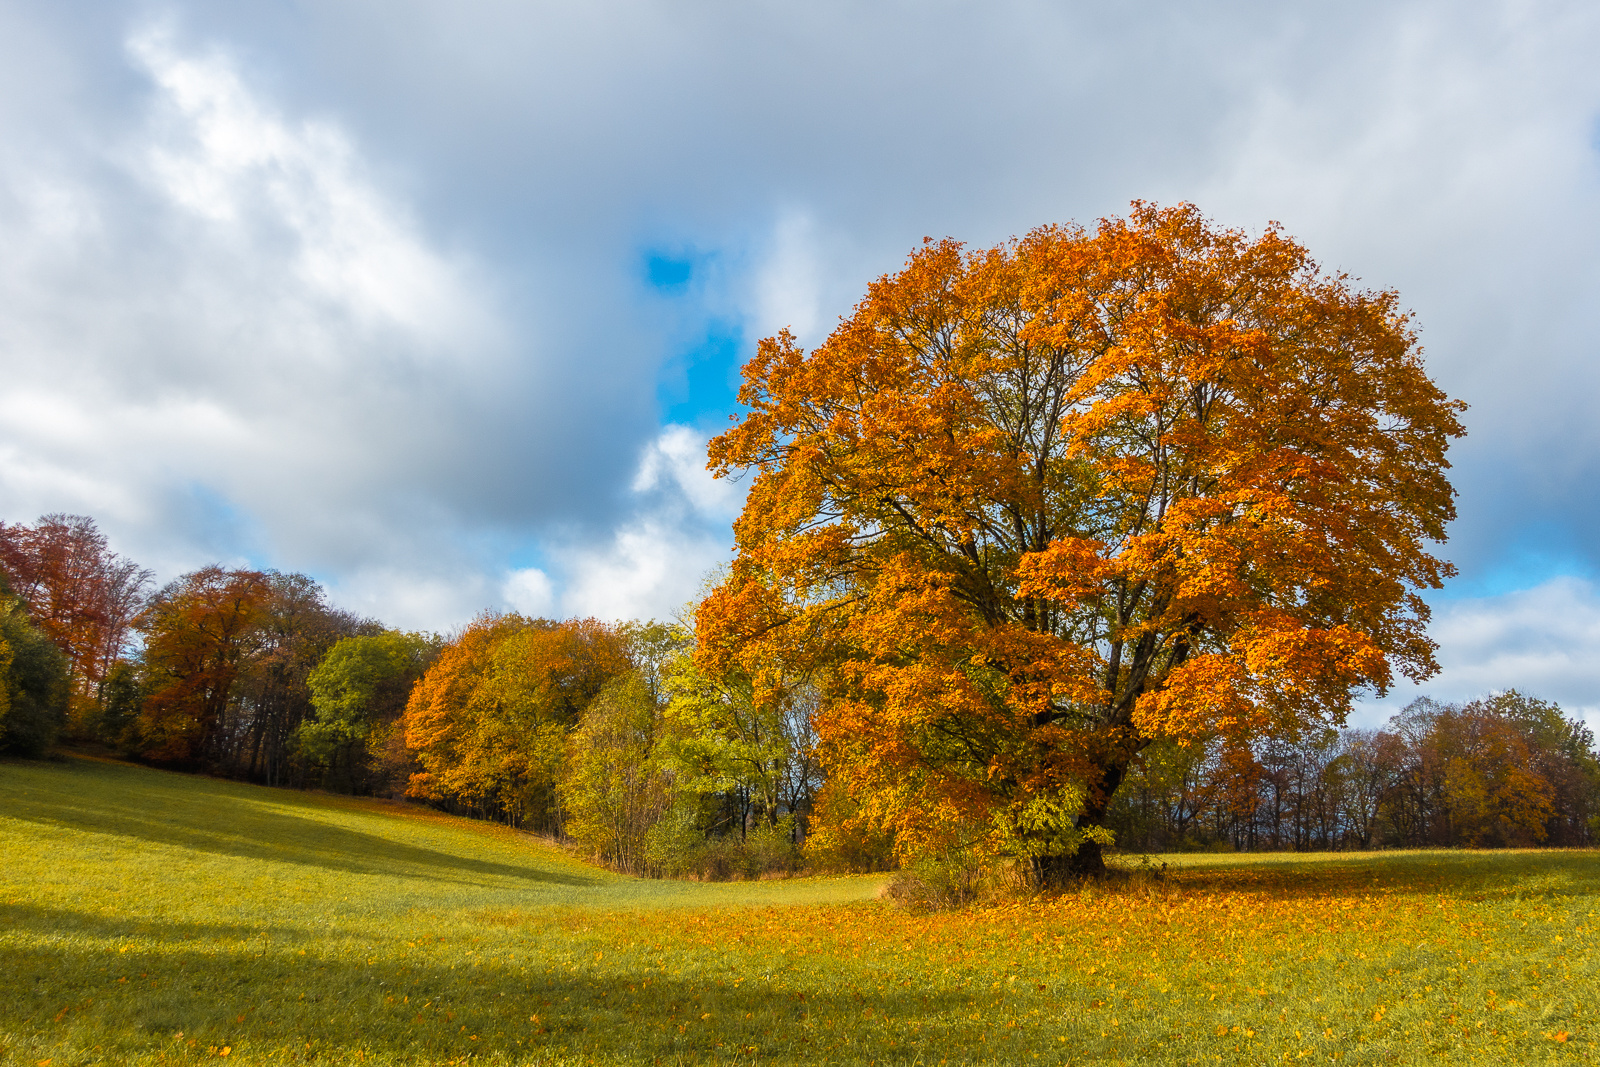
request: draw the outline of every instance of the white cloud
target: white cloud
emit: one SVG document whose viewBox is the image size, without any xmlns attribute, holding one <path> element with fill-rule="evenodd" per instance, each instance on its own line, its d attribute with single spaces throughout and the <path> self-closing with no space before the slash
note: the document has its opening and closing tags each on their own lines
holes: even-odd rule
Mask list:
<svg viewBox="0 0 1600 1067">
<path fill-rule="evenodd" d="M 743 504 L 743 487 L 727 479 L 713 479 L 705 469 L 707 437 L 683 426 L 669 426 L 645 449 L 632 485 L 637 510 L 600 545 L 567 544 L 555 550 L 565 581 L 560 601 L 565 614 L 612 619 L 673 618 L 699 594 L 707 574 L 729 557 L 728 524 Z"/>
<path fill-rule="evenodd" d="M 552 613 L 556 601 L 554 588 L 548 574 L 537 568 L 525 568 L 512 571 L 505 580 L 502 591 L 503 599 L 516 611 L 531 618 L 546 617 Z"/>
<path fill-rule="evenodd" d="M 561 601 L 564 614 L 614 620 L 637 619 L 670 619 L 697 597 L 706 574 L 726 556 L 726 549 L 714 535 L 690 533 L 666 517 L 646 514 L 615 531 L 607 544 L 597 549 L 579 549 L 561 553 L 566 564 L 566 585 Z"/>
<path fill-rule="evenodd" d="M 817 329 L 823 324 L 822 289 L 823 252 L 819 247 L 816 223 L 808 213 L 788 209 L 779 215 L 763 260 L 755 272 L 751 326 L 756 336 L 770 336 L 787 327 L 805 344 L 813 344 L 820 340 Z"/>
<path fill-rule="evenodd" d="M 731 520 L 742 507 L 744 492 L 738 481 L 730 478 L 717 478 L 707 468 L 707 445 L 709 438 L 686 426 L 668 425 L 647 448 L 632 483 L 632 491 L 637 494 L 674 490 L 682 495 L 695 512 L 709 519 Z"/>
<path fill-rule="evenodd" d="M 245 241 L 261 215 L 287 231 L 292 243 L 288 266 L 305 291 L 367 330 L 395 327 L 434 352 L 481 349 L 494 334 L 494 324 L 468 289 L 468 270 L 426 245 L 405 212 L 362 175 L 363 163 L 341 129 L 327 122 L 288 123 L 254 98 L 223 54 L 193 56 L 177 50 L 167 30 L 149 29 L 132 37 L 128 50 L 162 93 L 153 124 L 158 135 L 143 147 L 143 168 L 151 184 L 175 204 L 215 227 Z"/>
<path fill-rule="evenodd" d="M 505 370 L 507 335 L 474 264 L 431 243 L 410 211 L 377 184 L 349 138 L 332 121 L 292 121 L 252 93 L 225 52 L 186 52 L 163 30 L 132 36 L 126 53 L 152 90 L 148 106 L 115 137 L 83 153 L 0 157 L 0 504 L 8 520 L 60 510 L 93 514 L 123 550 L 166 576 L 214 560 L 312 570 L 355 590 L 362 610 L 415 617 L 418 590 L 445 579 L 462 589 L 477 581 L 470 554 L 453 541 L 461 526 L 445 501 L 471 491 L 474 447 L 488 441 L 515 456 L 527 405 L 514 405 Z M 459 605 L 434 626 L 460 622 Z"/>
<path fill-rule="evenodd" d="M 379 562 L 341 575 L 326 583 L 330 601 L 340 607 L 381 621 L 387 625 L 407 630 L 447 633 L 463 624 L 498 601 L 503 590 L 494 588 L 482 575 L 459 571 L 444 574 L 430 573 L 419 567 L 389 567 Z"/>
<path fill-rule="evenodd" d="M 1436 609 L 1430 632 L 1439 645 L 1440 673 L 1418 687 L 1404 682 L 1383 703 L 1371 702 L 1362 708 L 1357 721 L 1376 724 L 1420 694 L 1447 701 L 1464 701 L 1513 688 L 1526 694 L 1558 702 L 1570 717 L 1580 717 L 1600 734 L 1600 591 L 1592 582 L 1563 576 L 1532 588 L 1490 597 L 1446 601 Z"/>
</svg>

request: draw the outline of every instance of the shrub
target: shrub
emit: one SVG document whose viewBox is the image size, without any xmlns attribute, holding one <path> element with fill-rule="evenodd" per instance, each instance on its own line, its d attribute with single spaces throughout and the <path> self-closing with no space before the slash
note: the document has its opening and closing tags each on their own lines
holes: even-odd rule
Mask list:
<svg viewBox="0 0 1600 1067">
<path fill-rule="evenodd" d="M 901 907 L 917 912 L 946 910 L 963 906 L 977 900 L 985 888 L 985 869 L 978 857 L 970 851 L 958 850 L 919 860 L 908 869 L 895 873 L 884 888 L 883 895 Z"/>
</svg>

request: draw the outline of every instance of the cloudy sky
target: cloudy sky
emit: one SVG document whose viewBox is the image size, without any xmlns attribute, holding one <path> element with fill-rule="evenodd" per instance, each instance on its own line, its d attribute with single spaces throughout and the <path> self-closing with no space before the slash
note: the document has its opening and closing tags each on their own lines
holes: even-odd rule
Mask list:
<svg viewBox="0 0 1600 1067">
<path fill-rule="evenodd" d="M 1278 219 L 1330 268 L 1399 292 L 1417 316 L 1433 374 L 1468 404 L 1469 437 L 1452 452 L 1461 511 L 1447 550 L 1462 575 L 1433 600 L 1444 671 L 1424 691 L 1449 700 L 1516 685 L 1600 721 L 1600 156 L 1600 8 L 1591 2 L 1260 4 L 632 2 L 270 0 L 155 4 L 92 0 L 0 0 L 0 520 L 60 511 L 94 515 L 116 548 L 169 578 L 209 560 L 312 573 L 341 605 L 408 627 L 449 630 L 485 607 L 622 617 L 672 614 L 726 554 L 740 491 L 703 473 L 703 442 L 729 419 L 737 368 L 758 338 L 788 324 L 811 343 L 926 234 L 989 244 L 1042 223 L 1120 214 L 1132 198 L 1195 202 L 1220 223 L 1254 229 Z"/>
</svg>

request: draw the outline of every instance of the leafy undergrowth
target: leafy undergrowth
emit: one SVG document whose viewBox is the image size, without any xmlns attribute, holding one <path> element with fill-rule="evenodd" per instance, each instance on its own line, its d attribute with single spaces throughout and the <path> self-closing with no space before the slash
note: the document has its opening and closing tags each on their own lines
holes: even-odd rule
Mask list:
<svg viewBox="0 0 1600 1067">
<path fill-rule="evenodd" d="M 1161 882 L 1139 874 L 1060 897 L 916 916 L 874 900 L 882 878 L 803 879 L 723 885 L 638 881 L 595 870 L 528 836 L 387 804 L 289 793 L 102 763 L 0 765 L 0 1055 L 12 1064 L 175 1063 L 207 1059 L 249 1063 L 1280 1063 L 1587 1063 L 1600 1056 L 1600 984 L 1595 931 L 1600 864 L 1595 853 L 1396 853 L 1358 856 L 1187 857 Z"/>
</svg>

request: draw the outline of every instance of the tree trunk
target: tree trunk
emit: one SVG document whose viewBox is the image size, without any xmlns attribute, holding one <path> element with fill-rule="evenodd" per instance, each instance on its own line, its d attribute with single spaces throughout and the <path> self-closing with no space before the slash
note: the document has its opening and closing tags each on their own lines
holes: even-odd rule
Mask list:
<svg viewBox="0 0 1600 1067">
<path fill-rule="evenodd" d="M 1073 855 L 1036 857 L 1034 861 L 1034 874 L 1039 884 L 1045 886 L 1059 886 L 1071 879 L 1096 878 L 1103 877 L 1106 872 L 1103 847 L 1099 841 L 1084 840 Z M 1104 767 L 1099 788 L 1091 791 L 1083 812 L 1075 819 L 1079 830 L 1102 827 L 1112 799 L 1126 775 L 1127 761 L 1122 761 Z"/>
<path fill-rule="evenodd" d="M 1033 861 L 1034 876 L 1041 887 L 1059 888 L 1073 880 L 1102 877 L 1106 871 L 1102 847 L 1098 841 L 1084 841 L 1073 855 L 1036 856 Z"/>
</svg>

